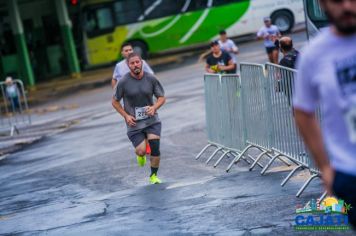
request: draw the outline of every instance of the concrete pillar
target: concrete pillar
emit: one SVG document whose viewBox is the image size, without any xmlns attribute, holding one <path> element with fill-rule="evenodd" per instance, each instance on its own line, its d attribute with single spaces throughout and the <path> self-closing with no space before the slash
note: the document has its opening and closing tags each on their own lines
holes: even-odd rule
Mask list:
<svg viewBox="0 0 356 236">
<path fill-rule="evenodd" d="M 70 18 L 69 20 L 68 12 L 66 4 L 66 1 L 62 0 L 55 0 L 55 6 L 60 26 L 61 30 L 61 32 L 64 44 L 65 52 L 69 69 L 72 77 L 80 77 L 80 68 L 73 38 L 72 31 L 72 26 Z"/>
<path fill-rule="evenodd" d="M 9 15 L 13 34 L 16 41 L 17 53 L 21 65 L 22 77 L 23 75 L 25 80 L 24 82 L 31 86 L 35 86 L 35 82 L 33 70 L 31 65 L 28 51 L 24 34 L 24 32 L 18 6 L 17 0 L 7 0 L 7 7 L 9 11 Z"/>
</svg>

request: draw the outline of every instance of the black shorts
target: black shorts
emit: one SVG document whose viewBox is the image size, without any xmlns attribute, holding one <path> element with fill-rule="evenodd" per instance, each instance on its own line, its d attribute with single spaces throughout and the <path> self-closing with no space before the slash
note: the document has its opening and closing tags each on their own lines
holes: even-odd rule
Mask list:
<svg viewBox="0 0 356 236">
<path fill-rule="evenodd" d="M 159 136 L 161 136 L 161 122 L 159 122 L 151 125 L 145 128 L 137 130 L 127 132 L 127 135 L 129 139 L 132 143 L 135 148 L 140 144 L 146 139 L 148 134 L 153 134 Z"/>
<path fill-rule="evenodd" d="M 274 46 L 272 47 L 266 47 L 266 51 L 268 55 L 269 54 L 273 52 L 274 50 L 278 50 L 278 48 Z"/>
</svg>

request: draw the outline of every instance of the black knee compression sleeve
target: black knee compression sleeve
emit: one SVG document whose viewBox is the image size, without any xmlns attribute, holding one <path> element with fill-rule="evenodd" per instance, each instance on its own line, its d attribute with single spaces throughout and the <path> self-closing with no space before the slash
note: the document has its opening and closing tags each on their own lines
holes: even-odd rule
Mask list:
<svg viewBox="0 0 356 236">
<path fill-rule="evenodd" d="M 160 140 L 158 139 L 154 139 L 152 140 L 148 140 L 151 150 L 151 156 L 160 156 Z"/>
</svg>

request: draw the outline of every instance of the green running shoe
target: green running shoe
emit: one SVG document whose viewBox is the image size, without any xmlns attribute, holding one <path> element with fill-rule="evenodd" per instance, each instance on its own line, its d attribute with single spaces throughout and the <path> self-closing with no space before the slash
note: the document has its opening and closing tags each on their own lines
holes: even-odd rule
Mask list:
<svg viewBox="0 0 356 236">
<path fill-rule="evenodd" d="M 146 162 L 146 156 L 137 156 L 137 162 L 139 166 L 140 167 L 141 167 L 145 166 Z"/>
<path fill-rule="evenodd" d="M 161 181 L 157 176 L 156 174 L 152 174 L 154 175 L 150 176 L 150 183 L 153 184 L 160 184 L 161 182 Z"/>
</svg>

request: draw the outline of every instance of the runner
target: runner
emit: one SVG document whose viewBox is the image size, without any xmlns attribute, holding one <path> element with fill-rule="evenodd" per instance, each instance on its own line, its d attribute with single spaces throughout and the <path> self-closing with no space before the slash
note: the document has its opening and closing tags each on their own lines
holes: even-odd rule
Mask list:
<svg viewBox="0 0 356 236">
<path fill-rule="evenodd" d="M 232 59 L 233 63 L 235 66 L 234 73 L 236 73 L 237 67 L 237 55 L 239 52 L 238 48 L 231 38 L 230 40 L 227 36 L 227 34 L 225 30 L 223 30 L 219 32 L 220 38 L 218 42 L 220 46 L 221 49 L 229 54 Z"/>
<path fill-rule="evenodd" d="M 150 183 L 155 184 L 161 183 L 161 180 L 157 176 L 157 174 L 160 162 L 160 148 L 161 122 L 156 111 L 165 103 L 164 91 L 162 86 L 154 75 L 142 70 L 143 62 L 140 55 L 134 53 L 130 53 L 127 58 L 126 61 L 130 70 L 117 84 L 112 101 L 113 106 L 121 116 L 125 119 L 127 126 L 127 134 L 135 149 L 138 166 L 143 167 L 146 163 L 146 157 L 145 153 L 146 149 L 146 138 L 151 148 L 151 155 L 150 159 L 151 167 Z M 153 102 L 153 97 L 154 95 L 157 99 L 156 103 Z M 124 107 L 120 104 L 121 99 L 123 99 Z"/>
<path fill-rule="evenodd" d="M 276 41 L 281 35 L 279 30 L 277 26 L 273 25 L 272 24 L 270 17 L 266 17 L 265 16 L 264 21 L 265 26 L 264 26 L 258 31 L 257 36 L 260 39 L 264 39 L 264 45 L 266 49 L 266 51 L 268 55 L 269 61 L 272 63 L 278 64 L 278 59 L 279 53 L 278 49 L 276 45 Z"/>
<path fill-rule="evenodd" d="M 115 67 L 111 83 L 112 89 L 114 89 L 116 85 L 117 81 L 118 81 L 126 74 L 130 72 L 130 70 L 127 64 L 125 59 L 127 58 L 129 54 L 133 53 L 133 48 L 131 44 L 129 43 L 123 43 L 121 47 L 121 53 L 124 58 L 124 59 L 117 63 Z M 143 64 L 143 70 L 152 74 L 154 74 L 153 70 L 150 67 L 146 62 L 145 60 L 142 60 Z M 150 146 L 147 142 L 146 145 L 146 154 L 150 155 L 151 151 Z"/>
<path fill-rule="evenodd" d="M 131 44 L 129 43 L 123 43 L 121 47 L 121 54 L 124 59 L 117 63 L 115 67 L 111 83 L 112 88 L 114 89 L 116 85 L 117 81 L 118 81 L 126 74 L 130 72 L 130 70 L 125 60 L 129 54 L 133 53 L 133 48 Z M 147 61 L 142 60 L 143 62 L 143 70 L 152 74 L 154 74 L 153 70 L 150 67 L 146 62 Z"/>
<path fill-rule="evenodd" d="M 295 82 L 295 92 L 294 97 L 295 117 L 302 135 L 318 167 L 321 171 L 324 184 L 329 194 L 333 193 L 352 207 L 348 213 L 349 222 L 356 228 L 356 99 L 356 0 L 319 0 L 331 23 L 331 27 L 324 30 L 302 51 L 300 59 L 297 63 L 298 73 Z M 319 103 L 322 110 L 322 133 L 316 118 L 315 110 Z"/>
<path fill-rule="evenodd" d="M 206 60 L 206 64 L 205 69 L 206 67 L 206 72 L 211 73 L 228 73 L 232 74 L 235 73 L 235 66 L 232 59 L 228 53 L 221 50 L 218 41 L 212 41 L 210 45 L 211 49 L 211 53 L 208 56 Z"/>
</svg>

